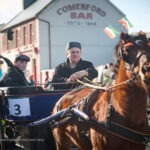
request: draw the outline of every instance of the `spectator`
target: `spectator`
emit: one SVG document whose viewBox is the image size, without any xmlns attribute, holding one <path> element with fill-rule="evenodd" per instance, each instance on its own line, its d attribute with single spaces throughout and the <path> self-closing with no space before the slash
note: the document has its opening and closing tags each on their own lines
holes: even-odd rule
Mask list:
<svg viewBox="0 0 150 150">
<path fill-rule="evenodd" d="M 18 86 L 29 86 L 29 84 L 25 76 L 24 72 L 27 66 L 27 64 L 30 60 L 31 59 L 27 56 L 23 54 L 18 54 L 20 55 L 17 55 L 14 62 L 14 66 L 10 67 L 9 68 L 7 72 L 2 78 L 0 82 L 0 86 L 3 87 Z"/>
<path fill-rule="evenodd" d="M 67 44 L 66 51 L 67 58 L 66 62 L 64 62 L 60 64 L 55 68 L 55 72 L 52 81 L 52 83 L 70 83 L 70 84 L 59 85 L 55 85 L 54 88 L 57 89 L 68 89 L 72 88 L 73 85 L 70 82 L 74 82 L 78 79 L 83 79 L 83 77 L 87 77 L 90 81 L 98 76 L 98 72 L 97 71 L 94 67 L 92 63 L 90 61 L 82 60 L 81 57 L 81 44 L 78 42 L 70 42 Z"/>
</svg>

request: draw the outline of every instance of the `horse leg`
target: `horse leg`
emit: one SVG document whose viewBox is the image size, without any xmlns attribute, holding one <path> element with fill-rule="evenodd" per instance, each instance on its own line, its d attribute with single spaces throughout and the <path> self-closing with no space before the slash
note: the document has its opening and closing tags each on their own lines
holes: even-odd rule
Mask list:
<svg viewBox="0 0 150 150">
<path fill-rule="evenodd" d="M 92 148 L 90 140 L 89 140 L 87 136 L 86 138 L 86 136 L 81 134 L 80 137 L 79 135 L 78 137 L 76 132 L 73 136 L 73 134 L 69 135 L 68 136 L 74 144 L 74 145 L 80 149 L 81 150 L 91 150 Z"/>
<path fill-rule="evenodd" d="M 91 150 L 92 148 L 90 140 L 85 135 L 81 133 L 75 128 L 68 130 L 66 128 L 65 132 L 63 127 L 59 128 L 54 128 L 53 130 L 53 134 L 54 136 L 57 149 L 58 150 L 70 150 L 73 145 L 73 144 L 81 150 Z"/>
<path fill-rule="evenodd" d="M 95 131 L 96 130 L 90 129 L 90 137 L 92 145 L 92 150 L 102 150 L 103 149 L 101 143 L 102 145 L 100 138 L 99 140 L 99 136 L 102 136 L 97 134 L 99 133 Z"/>
<path fill-rule="evenodd" d="M 69 126 L 67 127 L 65 131 L 65 133 L 75 146 L 79 148 L 81 150 L 91 150 L 92 148 L 91 143 L 89 138 L 85 135 L 86 131 L 82 130 L 82 128 L 77 122 L 75 123 L 79 125 Z"/>
<path fill-rule="evenodd" d="M 63 128 L 54 128 L 53 130 L 54 140 L 55 138 L 56 149 L 59 150 L 70 150 L 72 146 L 73 145 L 71 141 L 67 136 L 64 131 Z"/>
</svg>

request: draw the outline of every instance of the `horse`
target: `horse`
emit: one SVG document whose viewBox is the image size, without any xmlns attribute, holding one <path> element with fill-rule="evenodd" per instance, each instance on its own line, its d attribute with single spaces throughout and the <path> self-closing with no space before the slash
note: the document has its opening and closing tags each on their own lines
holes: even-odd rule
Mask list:
<svg viewBox="0 0 150 150">
<path fill-rule="evenodd" d="M 114 78 L 112 83 L 106 86 L 102 86 L 97 83 L 95 85 L 91 82 L 86 83 L 70 91 L 60 98 L 57 102 L 53 110 L 52 114 L 55 114 L 61 110 L 69 108 L 70 111 L 73 107 L 78 109 L 87 114 L 89 118 L 88 120 L 84 120 L 75 115 L 70 114 L 66 115 L 69 111 L 64 114 L 61 120 L 55 120 L 52 129 L 56 144 L 57 150 L 69 150 L 74 145 L 81 150 L 108 150 L 112 149 L 123 150 L 144 150 L 147 144 L 140 138 L 145 139 L 149 141 L 150 128 L 149 130 L 147 111 L 147 97 L 150 87 L 150 45 L 145 33 L 139 31 L 139 35 L 132 35 L 125 33 L 121 33 L 120 38 L 117 44 L 116 44 L 114 56 L 115 60 L 114 74 Z M 143 134 L 144 135 L 148 135 L 148 137 L 146 136 L 143 138 Z"/>
</svg>

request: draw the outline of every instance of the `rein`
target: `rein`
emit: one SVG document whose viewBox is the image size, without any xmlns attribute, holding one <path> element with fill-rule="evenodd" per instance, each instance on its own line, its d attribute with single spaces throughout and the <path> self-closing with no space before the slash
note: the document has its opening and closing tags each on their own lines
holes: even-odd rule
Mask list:
<svg viewBox="0 0 150 150">
<path fill-rule="evenodd" d="M 125 81 L 115 85 L 108 87 L 103 87 L 99 85 L 95 84 L 97 85 L 92 84 L 92 85 L 88 83 L 86 83 L 78 79 L 77 78 L 77 82 L 78 82 L 83 85 L 87 87 L 101 90 L 106 91 L 110 90 L 114 88 L 116 88 L 125 84 L 128 84 L 136 78 L 132 78 L 130 79 L 129 79 Z"/>
</svg>

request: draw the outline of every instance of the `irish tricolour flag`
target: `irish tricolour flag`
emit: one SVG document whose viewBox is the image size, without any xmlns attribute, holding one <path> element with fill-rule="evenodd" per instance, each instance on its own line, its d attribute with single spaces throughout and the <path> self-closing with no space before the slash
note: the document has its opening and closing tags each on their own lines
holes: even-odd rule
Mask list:
<svg viewBox="0 0 150 150">
<path fill-rule="evenodd" d="M 117 21 L 123 24 L 125 26 L 126 30 L 127 30 L 133 27 L 132 23 L 131 23 L 127 17 L 125 17 Z"/>
<path fill-rule="evenodd" d="M 113 25 L 111 25 L 107 26 L 105 29 L 104 27 L 104 31 L 108 36 L 109 38 L 114 39 L 119 33 L 116 29 L 111 26 Z"/>
</svg>

